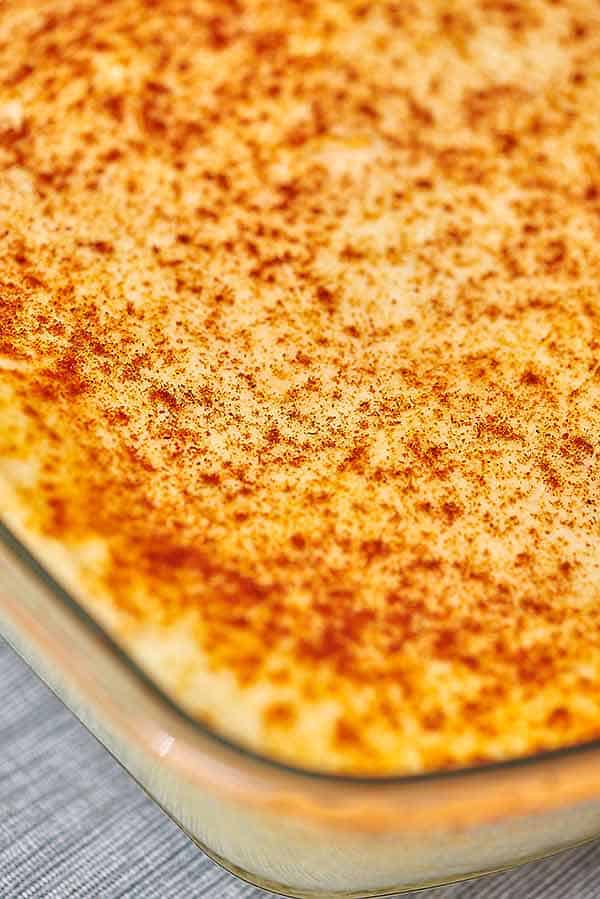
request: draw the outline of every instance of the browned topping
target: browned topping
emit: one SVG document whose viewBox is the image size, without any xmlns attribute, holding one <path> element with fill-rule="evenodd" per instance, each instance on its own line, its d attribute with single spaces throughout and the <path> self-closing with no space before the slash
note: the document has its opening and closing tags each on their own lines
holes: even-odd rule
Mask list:
<svg viewBox="0 0 600 899">
<path fill-rule="evenodd" d="M 298 764 L 348 771 L 416 771 L 504 757 L 600 735 L 600 517 L 600 184 L 600 10 L 593 0 L 375 3 L 281 0 L 111 0 L 9 0 L 0 7 L 0 473 L 13 489 L 29 534 L 52 538 L 71 553 L 73 576 L 90 606 L 188 710 L 239 740 Z"/>
</svg>

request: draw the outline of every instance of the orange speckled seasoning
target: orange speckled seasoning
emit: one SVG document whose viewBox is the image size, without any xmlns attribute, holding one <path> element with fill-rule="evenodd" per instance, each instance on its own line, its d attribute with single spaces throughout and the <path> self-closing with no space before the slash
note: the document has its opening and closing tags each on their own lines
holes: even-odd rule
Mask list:
<svg viewBox="0 0 600 899">
<path fill-rule="evenodd" d="M 0 7 L 0 491 L 4 517 L 165 689 L 192 714 L 244 745 L 297 765 L 339 772 L 403 773 L 513 757 L 600 736 L 600 8 L 594 0 L 372 2 L 276 0 L 7 0 Z"/>
</svg>

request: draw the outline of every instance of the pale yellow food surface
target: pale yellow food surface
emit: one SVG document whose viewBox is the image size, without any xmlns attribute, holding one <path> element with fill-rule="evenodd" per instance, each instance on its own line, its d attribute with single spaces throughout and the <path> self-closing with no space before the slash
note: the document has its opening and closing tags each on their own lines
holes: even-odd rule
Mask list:
<svg viewBox="0 0 600 899">
<path fill-rule="evenodd" d="M 404 773 L 506 758 L 600 736 L 600 11 L 599 2 L 353 2 L 141 0 L 4 0 L 0 5 L 0 462 L 2 515 L 162 686 L 193 715 L 243 745 L 299 766 L 347 772 Z"/>
</svg>

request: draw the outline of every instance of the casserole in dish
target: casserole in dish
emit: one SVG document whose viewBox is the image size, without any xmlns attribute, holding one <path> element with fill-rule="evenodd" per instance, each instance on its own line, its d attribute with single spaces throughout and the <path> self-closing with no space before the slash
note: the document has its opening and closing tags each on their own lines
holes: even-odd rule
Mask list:
<svg viewBox="0 0 600 899">
<path fill-rule="evenodd" d="M 209 853 L 249 878 L 292 894 L 376 894 L 490 870 L 588 838 L 598 831 L 596 740 L 600 733 L 600 558 L 598 544 L 600 345 L 599 12 L 592 1 L 562 4 L 285 2 L 27 0 L 0 9 L 0 493 L 4 540 L 2 619 L 10 640 L 151 793 Z"/>
</svg>

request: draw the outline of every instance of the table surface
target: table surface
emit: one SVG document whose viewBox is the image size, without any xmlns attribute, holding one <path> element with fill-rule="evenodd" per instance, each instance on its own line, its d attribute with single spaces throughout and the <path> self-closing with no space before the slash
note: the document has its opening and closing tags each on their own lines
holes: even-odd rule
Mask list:
<svg viewBox="0 0 600 899">
<path fill-rule="evenodd" d="M 0 896 L 4 899 L 59 899 L 71 896 L 110 899 L 127 896 L 136 899 L 265 899 L 269 894 L 241 883 L 208 860 L 138 787 L 127 774 L 35 676 L 4 642 L 0 641 Z M 591 899 L 599 897 L 600 843 L 595 843 L 507 873 L 436 890 L 405 894 L 415 899 Z"/>
</svg>

